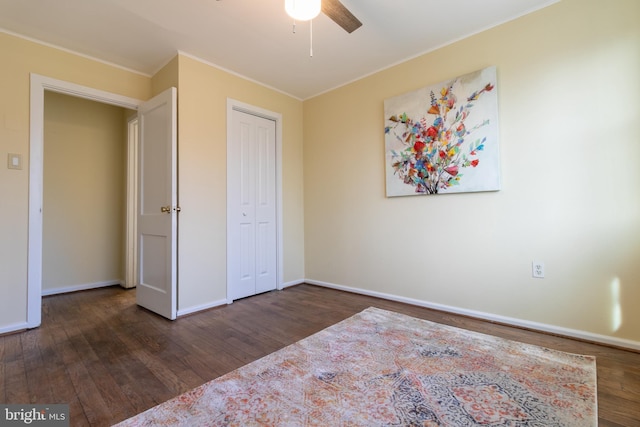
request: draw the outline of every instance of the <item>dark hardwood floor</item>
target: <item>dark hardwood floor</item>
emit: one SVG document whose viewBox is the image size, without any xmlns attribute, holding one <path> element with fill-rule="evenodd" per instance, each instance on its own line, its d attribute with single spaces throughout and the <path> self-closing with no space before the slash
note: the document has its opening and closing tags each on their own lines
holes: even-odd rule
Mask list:
<svg viewBox="0 0 640 427">
<path fill-rule="evenodd" d="M 570 352 L 597 356 L 599 426 L 640 426 L 640 354 L 514 328 L 395 302 L 308 285 L 301 285 L 277 291 L 237 301 L 231 305 L 184 317 L 171 322 L 135 306 L 135 291 L 114 287 L 47 297 L 43 299 L 43 322 L 40 328 L 0 337 L 0 403 L 66 403 L 70 405 L 71 425 L 107 426 L 116 423 L 316 332 L 371 306 L 404 313 L 412 316 L 506 338 Z"/>
</svg>

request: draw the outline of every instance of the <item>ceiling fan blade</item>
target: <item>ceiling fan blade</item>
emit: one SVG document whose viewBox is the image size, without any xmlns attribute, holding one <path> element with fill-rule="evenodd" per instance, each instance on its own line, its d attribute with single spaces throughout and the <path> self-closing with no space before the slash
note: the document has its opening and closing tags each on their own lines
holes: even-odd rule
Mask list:
<svg viewBox="0 0 640 427">
<path fill-rule="evenodd" d="M 347 32 L 351 33 L 363 25 L 339 0 L 322 0 L 322 12 L 335 22 Z"/>
</svg>

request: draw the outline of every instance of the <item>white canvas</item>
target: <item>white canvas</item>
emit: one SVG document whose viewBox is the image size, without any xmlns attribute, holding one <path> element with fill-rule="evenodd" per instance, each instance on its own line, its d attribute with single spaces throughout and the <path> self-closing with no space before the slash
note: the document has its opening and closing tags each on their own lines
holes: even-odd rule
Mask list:
<svg viewBox="0 0 640 427">
<path fill-rule="evenodd" d="M 386 182 L 386 197 L 411 195 L 490 191 L 500 190 L 500 176 L 496 74 L 495 66 L 484 69 L 385 100 L 384 105 L 385 118 Z"/>
</svg>

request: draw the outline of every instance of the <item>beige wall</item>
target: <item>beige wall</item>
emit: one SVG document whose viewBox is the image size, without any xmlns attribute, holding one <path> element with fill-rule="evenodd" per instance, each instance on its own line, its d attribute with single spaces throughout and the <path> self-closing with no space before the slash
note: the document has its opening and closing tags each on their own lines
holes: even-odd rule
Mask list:
<svg viewBox="0 0 640 427">
<path fill-rule="evenodd" d="M 11 329 L 12 325 L 23 325 L 26 321 L 27 295 L 27 248 L 29 157 L 29 110 L 30 72 L 91 87 L 138 99 L 146 99 L 150 97 L 151 85 L 150 78 L 8 35 L 0 32 L 0 51 L 2 55 L 2 66 L 0 72 L 0 157 L 0 197 L 2 201 L 0 217 L 0 294 L 0 330 Z M 8 153 L 22 154 L 23 170 L 10 170 L 5 167 Z"/>
<path fill-rule="evenodd" d="M 179 125 L 179 199 L 182 210 L 179 219 L 179 311 L 226 299 L 226 119 L 227 97 L 267 110 L 282 114 L 283 130 L 283 212 L 284 282 L 299 281 L 304 278 L 304 256 L 302 142 L 302 102 L 183 55 L 179 55 L 179 93 L 178 97 Z"/>
<path fill-rule="evenodd" d="M 302 102 L 224 71 L 186 55 L 177 55 L 152 78 L 152 93 L 156 94 L 171 86 L 178 86 L 178 137 L 179 203 L 181 210 L 179 217 L 178 284 L 178 312 L 188 312 L 226 301 L 226 189 L 227 99 L 231 98 L 260 108 L 283 114 L 283 212 L 284 282 L 300 282 L 304 277 L 303 190 L 302 177 Z"/>
<path fill-rule="evenodd" d="M 304 102 L 305 257 L 307 279 L 437 304 L 640 342 L 640 166 L 640 25 L 640 3 L 635 0 L 567 0 Z M 497 66 L 503 187 L 500 192 L 416 197 L 385 198 L 384 166 L 383 103 L 385 99 L 491 65 Z M 546 279 L 531 278 L 531 261 L 540 260 L 546 263 Z"/>
<path fill-rule="evenodd" d="M 42 289 L 46 292 L 95 284 L 118 283 L 124 278 L 124 228 L 126 193 L 126 127 L 124 118 L 125 109 L 51 92 L 45 92 L 44 125 L 43 232 Z"/>
<path fill-rule="evenodd" d="M 179 84 L 179 77 L 178 79 L 179 71 L 179 56 L 177 55 L 173 58 L 153 76 L 151 80 L 152 92 L 153 95 L 157 95 L 167 89 L 174 87 L 178 88 Z"/>
<path fill-rule="evenodd" d="M 303 184 L 302 175 L 302 102 L 185 56 L 176 56 L 152 78 L 0 33 L 0 51 L 3 55 L 3 65 L 0 70 L 0 138 L 2 142 L 0 157 L 6 159 L 8 153 L 22 154 L 24 162 L 22 170 L 0 169 L 0 197 L 3 201 L 0 248 L 0 331 L 9 331 L 25 324 L 27 303 L 27 261 L 29 142 L 29 96 L 30 72 L 138 99 L 144 100 L 170 86 L 179 86 L 179 199 L 183 210 L 179 222 L 179 310 L 187 310 L 226 300 L 226 110 L 227 96 L 283 115 L 283 158 L 284 282 L 297 282 L 304 278 Z"/>
<path fill-rule="evenodd" d="M 154 79 L 0 33 L 3 62 L 0 73 L 0 159 L 11 153 L 23 154 L 23 170 L 0 169 L 1 220 L 0 225 L 0 331 L 26 322 L 29 113 L 29 76 L 31 72 L 143 100 L 169 85 L 179 85 L 179 109 L 180 275 L 179 310 L 186 310 L 226 299 L 226 107 L 227 97 L 283 114 L 284 282 L 294 282 L 304 278 L 423 301 L 640 342 L 640 313 L 634 303 L 640 299 L 640 243 L 640 170 L 635 163 L 640 154 L 638 120 L 640 109 L 640 31 L 635 19 L 640 13 L 636 0 L 565 0 L 550 7 L 371 76 L 334 91 L 302 102 L 183 55 L 176 56 Z M 488 66 L 497 66 L 503 186 L 501 192 L 387 199 L 384 195 L 383 99 Z M 545 261 L 547 278 L 531 279 L 531 260 Z"/>
</svg>

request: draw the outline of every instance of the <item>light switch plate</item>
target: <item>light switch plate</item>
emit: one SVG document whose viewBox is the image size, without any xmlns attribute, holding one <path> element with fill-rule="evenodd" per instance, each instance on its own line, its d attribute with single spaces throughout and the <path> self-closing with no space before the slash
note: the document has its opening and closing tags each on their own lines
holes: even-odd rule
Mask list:
<svg viewBox="0 0 640 427">
<path fill-rule="evenodd" d="M 9 153 L 8 156 L 8 162 L 7 167 L 10 169 L 14 169 L 21 170 L 22 168 L 22 156 L 19 154 Z"/>
</svg>

